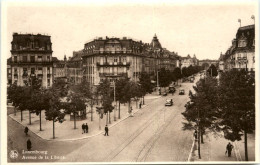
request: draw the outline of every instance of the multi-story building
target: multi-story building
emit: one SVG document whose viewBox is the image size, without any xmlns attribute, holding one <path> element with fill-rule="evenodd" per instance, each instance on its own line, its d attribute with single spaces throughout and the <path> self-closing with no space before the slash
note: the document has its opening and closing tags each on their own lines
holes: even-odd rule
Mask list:
<svg viewBox="0 0 260 165">
<path fill-rule="evenodd" d="M 86 43 L 84 48 L 83 63 L 84 75 L 91 85 L 97 85 L 103 80 L 107 78 L 112 82 L 116 79 L 119 79 L 123 77 L 128 77 L 136 82 L 139 75 L 143 70 L 143 64 L 142 51 L 143 53 L 142 46 L 142 41 L 138 42 L 131 39 L 127 39 L 125 36 L 123 39 L 115 38 L 110 38 L 106 37 L 105 39 L 101 38 L 96 39 L 90 42 Z"/>
<path fill-rule="evenodd" d="M 67 81 L 67 76 L 66 78 L 67 74 L 66 73 L 67 69 L 66 62 L 67 62 L 66 55 L 64 56 L 64 60 L 59 60 L 55 57 L 52 57 L 53 63 L 53 79 L 54 81 L 60 79 L 65 80 L 63 81 Z"/>
<path fill-rule="evenodd" d="M 12 84 L 12 74 L 11 61 L 11 57 L 7 59 L 7 83 L 8 85 Z"/>
<path fill-rule="evenodd" d="M 68 82 L 75 84 L 78 84 L 82 82 L 83 77 L 83 73 L 84 69 L 83 70 L 82 62 L 83 50 L 79 50 L 81 51 L 74 51 L 72 57 L 69 57 L 69 59 L 66 63 L 66 75 Z"/>
<path fill-rule="evenodd" d="M 186 67 L 186 68 L 190 66 L 197 66 L 198 64 L 198 60 L 195 55 L 195 53 L 193 57 L 191 57 L 188 53 L 187 57 L 181 57 L 181 65 L 180 63 L 181 67 L 181 68 Z"/>
<path fill-rule="evenodd" d="M 47 87 L 52 86 L 52 71 L 53 67 L 52 60 L 52 48 L 51 37 L 46 35 L 36 34 L 38 35 L 28 34 L 22 34 L 14 33 L 12 42 L 11 55 L 12 61 L 11 59 L 12 77 L 12 83 L 16 82 L 19 87 L 31 82 L 29 78 L 36 77 L 42 80 L 42 86 Z"/>
<path fill-rule="evenodd" d="M 241 27 L 237 30 L 236 37 L 236 38 L 232 40 L 232 46 L 226 51 L 225 55 L 221 58 L 224 64 L 224 70 L 229 70 L 234 68 L 237 69 L 245 69 L 249 71 L 255 71 L 255 25 L 250 25 L 248 26 Z"/>
</svg>

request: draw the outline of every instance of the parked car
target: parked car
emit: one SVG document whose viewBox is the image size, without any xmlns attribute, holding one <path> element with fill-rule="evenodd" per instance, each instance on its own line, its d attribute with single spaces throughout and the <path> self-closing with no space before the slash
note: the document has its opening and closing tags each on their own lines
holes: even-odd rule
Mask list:
<svg viewBox="0 0 260 165">
<path fill-rule="evenodd" d="M 179 95 L 185 95 L 185 90 L 184 89 L 180 89 L 179 91 Z"/>
<path fill-rule="evenodd" d="M 173 104 L 173 100 L 171 99 L 167 99 L 165 105 L 166 106 L 172 106 Z"/>
<path fill-rule="evenodd" d="M 165 92 L 164 91 L 163 96 L 167 96 L 167 92 Z"/>
</svg>

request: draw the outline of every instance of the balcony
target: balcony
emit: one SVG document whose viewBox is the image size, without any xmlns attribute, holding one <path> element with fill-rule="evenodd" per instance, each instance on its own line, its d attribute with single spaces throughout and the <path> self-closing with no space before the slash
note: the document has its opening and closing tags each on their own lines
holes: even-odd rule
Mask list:
<svg viewBox="0 0 260 165">
<path fill-rule="evenodd" d="M 112 62 L 110 63 L 106 62 L 101 64 L 100 62 L 97 62 L 97 66 L 100 67 L 129 67 L 130 66 L 130 62 Z"/>
<path fill-rule="evenodd" d="M 37 74 L 37 78 L 42 78 L 43 76 L 43 74 Z"/>
<path fill-rule="evenodd" d="M 33 61 L 35 62 L 28 61 L 24 62 L 26 61 L 21 61 L 17 62 L 11 62 L 11 64 L 26 65 L 51 65 L 54 63 L 51 61 Z"/>
<path fill-rule="evenodd" d="M 128 74 L 126 73 L 99 73 L 99 76 L 102 77 L 128 77 Z"/>
<path fill-rule="evenodd" d="M 26 74 L 25 72 L 22 76 L 23 78 L 27 78 L 28 76 L 27 72 Z"/>
</svg>

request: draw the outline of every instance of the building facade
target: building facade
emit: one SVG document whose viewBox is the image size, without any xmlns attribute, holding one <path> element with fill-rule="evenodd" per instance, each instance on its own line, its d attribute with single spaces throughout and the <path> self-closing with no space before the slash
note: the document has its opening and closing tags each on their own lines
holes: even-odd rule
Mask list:
<svg viewBox="0 0 260 165">
<path fill-rule="evenodd" d="M 64 56 L 64 60 L 59 60 L 55 57 L 51 58 L 53 59 L 53 80 L 55 81 L 60 79 L 61 80 L 67 81 L 67 73 L 66 75 L 67 67 L 66 65 L 67 61 L 66 56 Z"/>
<path fill-rule="evenodd" d="M 241 69 L 245 69 L 248 71 L 255 71 L 255 25 L 250 25 L 248 26 L 241 27 L 237 30 L 236 37 L 236 38 L 232 40 L 232 44 L 228 50 L 226 52 L 221 58 L 221 63 L 223 63 L 223 70 L 229 70 L 234 68 L 239 70 Z"/>
<path fill-rule="evenodd" d="M 82 65 L 83 67 L 83 75 L 86 79 L 91 85 L 98 85 L 102 80 L 107 79 L 111 82 L 115 81 L 122 78 L 127 77 L 133 81 L 138 82 L 141 72 L 145 72 L 149 74 L 151 78 L 155 76 L 157 72 L 160 68 L 165 68 L 172 71 L 177 67 L 178 63 L 178 57 L 179 57 L 176 53 L 168 51 L 168 50 L 162 47 L 156 35 L 155 35 L 152 40 L 150 44 L 140 41 L 136 41 L 130 38 L 122 37 L 124 38 L 108 38 L 110 37 L 102 38 L 98 38 L 85 44 L 84 47 L 82 59 L 83 61 Z"/>
<path fill-rule="evenodd" d="M 81 51 L 73 51 L 73 56 L 69 58 L 69 60 L 64 59 L 65 62 L 66 60 L 66 65 L 65 72 L 67 79 L 68 82 L 74 84 L 80 84 L 82 82 L 84 69 L 82 65 L 82 57 L 84 52 L 82 51 L 84 50 L 79 50 Z"/>
<path fill-rule="evenodd" d="M 12 83 L 17 83 L 17 85 L 22 86 L 29 84 L 32 77 L 36 77 L 42 80 L 42 86 L 46 88 L 52 86 L 53 78 L 52 71 L 53 67 L 52 58 L 52 48 L 51 37 L 46 35 L 36 34 L 38 35 L 28 34 L 23 34 L 13 33 L 13 39 L 11 43 L 12 46 L 11 51 L 11 63 Z"/>
<path fill-rule="evenodd" d="M 181 68 L 186 67 L 186 68 L 190 66 L 197 66 L 198 64 L 198 60 L 195 55 L 195 53 L 193 57 L 191 57 L 188 53 L 187 57 L 183 57 L 179 58 L 181 59 L 179 66 L 180 64 Z"/>
</svg>

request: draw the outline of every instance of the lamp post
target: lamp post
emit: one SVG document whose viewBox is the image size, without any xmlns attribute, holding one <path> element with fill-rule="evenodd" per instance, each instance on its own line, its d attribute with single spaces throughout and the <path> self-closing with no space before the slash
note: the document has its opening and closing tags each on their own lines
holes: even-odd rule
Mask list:
<svg viewBox="0 0 260 165">
<path fill-rule="evenodd" d="M 159 85 L 159 71 L 157 69 L 157 88 L 160 96 Z"/>
<path fill-rule="evenodd" d="M 115 90 L 116 86 L 115 81 L 113 81 L 114 87 L 114 100 L 115 104 L 114 108 L 115 106 L 114 111 L 114 121 L 116 121 L 116 107 L 117 109 L 116 102 L 116 94 Z"/>
</svg>

